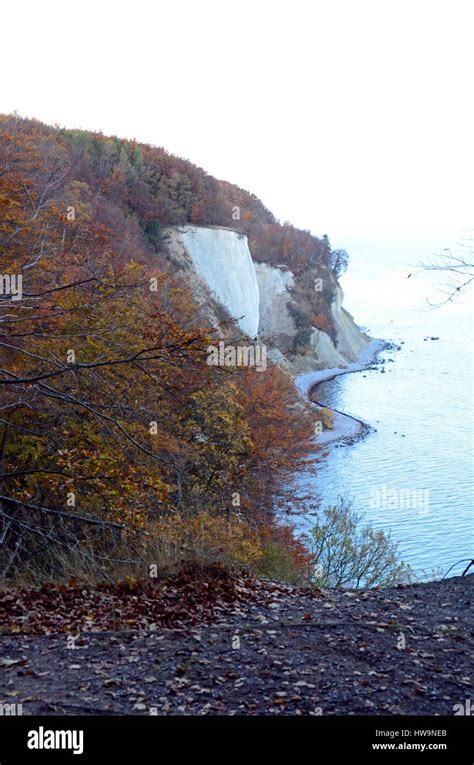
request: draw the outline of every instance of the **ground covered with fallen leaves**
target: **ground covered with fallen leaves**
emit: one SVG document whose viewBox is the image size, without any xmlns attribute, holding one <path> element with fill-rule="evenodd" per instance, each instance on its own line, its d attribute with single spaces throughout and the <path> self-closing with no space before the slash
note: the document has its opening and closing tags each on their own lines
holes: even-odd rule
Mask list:
<svg viewBox="0 0 474 765">
<path fill-rule="evenodd" d="M 0 703 L 21 704 L 23 714 L 195 714 L 199 715 L 364 714 L 453 715 L 453 706 L 471 698 L 473 614 L 471 602 L 474 576 L 380 590 L 307 590 L 242 576 L 231 577 L 215 569 L 205 576 L 181 575 L 171 579 L 104 585 L 89 589 L 78 586 L 48 586 L 38 590 L 4 590 L 0 592 Z"/>
</svg>

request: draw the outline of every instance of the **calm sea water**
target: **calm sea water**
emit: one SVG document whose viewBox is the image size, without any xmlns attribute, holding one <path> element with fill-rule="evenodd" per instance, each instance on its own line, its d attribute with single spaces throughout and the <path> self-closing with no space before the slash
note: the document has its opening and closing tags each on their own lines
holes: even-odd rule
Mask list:
<svg viewBox="0 0 474 765">
<path fill-rule="evenodd" d="M 345 292 L 345 306 L 372 336 L 403 344 L 400 351 L 385 351 L 378 357 L 386 362 L 375 369 L 342 376 L 321 385 L 317 392 L 320 401 L 363 420 L 377 430 L 353 446 L 331 447 L 328 458 L 308 484 L 326 506 L 342 494 L 351 495 L 355 506 L 375 528 L 389 530 L 399 545 L 400 557 L 414 568 L 418 576 L 429 579 L 434 570 L 447 568 L 460 559 L 474 556 L 473 455 L 474 451 L 473 382 L 473 317 L 471 300 L 434 310 L 424 310 L 425 296 L 436 297 L 431 278 L 424 274 L 406 278 L 411 269 L 401 263 L 385 267 L 369 258 L 365 262 L 360 258 L 341 282 Z M 463 565 L 458 565 L 450 575 L 462 573 Z M 434 336 L 440 340 L 423 339 Z"/>
</svg>

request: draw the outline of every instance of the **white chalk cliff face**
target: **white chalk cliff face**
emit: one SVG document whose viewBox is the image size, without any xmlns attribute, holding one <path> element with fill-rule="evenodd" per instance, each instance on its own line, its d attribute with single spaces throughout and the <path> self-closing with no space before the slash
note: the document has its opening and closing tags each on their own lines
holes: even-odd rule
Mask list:
<svg viewBox="0 0 474 765">
<path fill-rule="evenodd" d="M 249 250 L 247 236 L 229 229 L 204 227 L 188 225 L 178 228 L 180 241 L 189 255 L 198 274 L 204 279 L 215 299 L 223 305 L 237 322 L 241 330 L 251 338 L 257 336 L 259 323 L 259 291 L 254 264 Z"/>
<path fill-rule="evenodd" d="M 364 347 L 368 344 L 366 335 L 357 327 L 352 316 L 342 307 L 343 297 L 343 289 L 338 285 L 336 289 L 336 294 L 331 306 L 331 310 L 336 329 L 337 337 L 337 347 L 339 352 L 350 361 L 355 361 L 358 356 Z"/>
<path fill-rule="evenodd" d="M 286 266 L 276 267 L 253 261 L 249 250 L 247 236 L 231 229 L 199 226 L 187 224 L 179 227 L 170 227 L 167 232 L 169 240 L 168 249 L 178 267 L 195 272 L 194 292 L 197 299 L 203 301 L 206 286 L 216 302 L 220 303 L 236 321 L 242 332 L 252 338 L 259 335 L 268 346 L 268 357 L 295 374 L 316 369 L 342 367 L 354 361 L 370 340 L 356 325 L 351 315 L 342 307 L 343 293 L 339 285 L 335 282 L 335 294 L 330 309 L 336 334 L 335 343 L 326 332 L 313 327 L 306 350 L 296 355 L 288 352 L 298 331 L 291 313 L 288 308 L 289 304 L 298 305 L 291 290 L 295 283 L 295 276 Z"/>
<path fill-rule="evenodd" d="M 255 262 L 255 268 L 260 296 L 259 319 L 259 333 L 265 336 L 276 336 L 280 334 L 294 334 L 294 324 L 287 307 L 288 302 L 291 298 L 287 289 L 294 285 L 294 275 L 289 269 L 273 267 L 267 264 Z"/>
<path fill-rule="evenodd" d="M 337 284 L 335 291 L 335 296 L 330 307 L 333 321 L 336 332 L 336 342 L 326 333 L 314 328 L 311 334 L 310 345 L 313 348 L 319 364 L 326 368 L 340 368 L 345 366 L 349 363 L 355 362 L 361 352 L 370 342 L 370 338 L 358 328 L 350 314 L 342 307 L 343 295 L 342 288 Z M 295 371 L 310 371 L 310 361 L 306 355 L 302 360 L 298 361 Z"/>
</svg>

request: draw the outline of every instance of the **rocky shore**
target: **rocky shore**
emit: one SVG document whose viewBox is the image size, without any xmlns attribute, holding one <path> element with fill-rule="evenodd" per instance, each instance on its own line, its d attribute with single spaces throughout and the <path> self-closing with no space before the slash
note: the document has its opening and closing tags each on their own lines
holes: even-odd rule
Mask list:
<svg viewBox="0 0 474 765">
<path fill-rule="evenodd" d="M 318 388 L 321 383 L 330 381 L 339 376 L 365 370 L 372 367 L 376 360 L 379 353 L 391 345 L 385 341 L 380 339 L 372 339 L 360 353 L 356 361 L 343 367 L 330 368 L 306 373 L 298 376 L 294 381 L 302 397 L 319 407 L 328 408 L 332 414 L 332 428 L 325 430 L 317 436 L 317 442 L 319 446 L 327 446 L 331 444 L 351 444 L 363 438 L 371 430 L 370 425 L 355 417 L 326 406 L 323 402 L 318 401 Z"/>
</svg>

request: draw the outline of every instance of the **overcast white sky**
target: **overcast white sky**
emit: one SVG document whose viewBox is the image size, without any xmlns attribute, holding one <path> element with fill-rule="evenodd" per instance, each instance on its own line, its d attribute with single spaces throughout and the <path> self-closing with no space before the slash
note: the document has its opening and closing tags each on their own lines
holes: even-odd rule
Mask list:
<svg viewBox="0 0 474 765">
<path fill-rule="evenodd" d="M 278 217 L 321 234 L 326 232 L 336 246 L 382 248 L 395 243 L 419 242 L 422 249 L 449 247 L 462 228 L 474 228 L 474 98 L 474 3 L 470 0 L 290 0 L 177 0 L 146 2 L 41 0 L 17 3 L 2 8 L 0 109 L 71 127 L 83 127 L 159 145 L 257 194 Z"/>
</svg>

